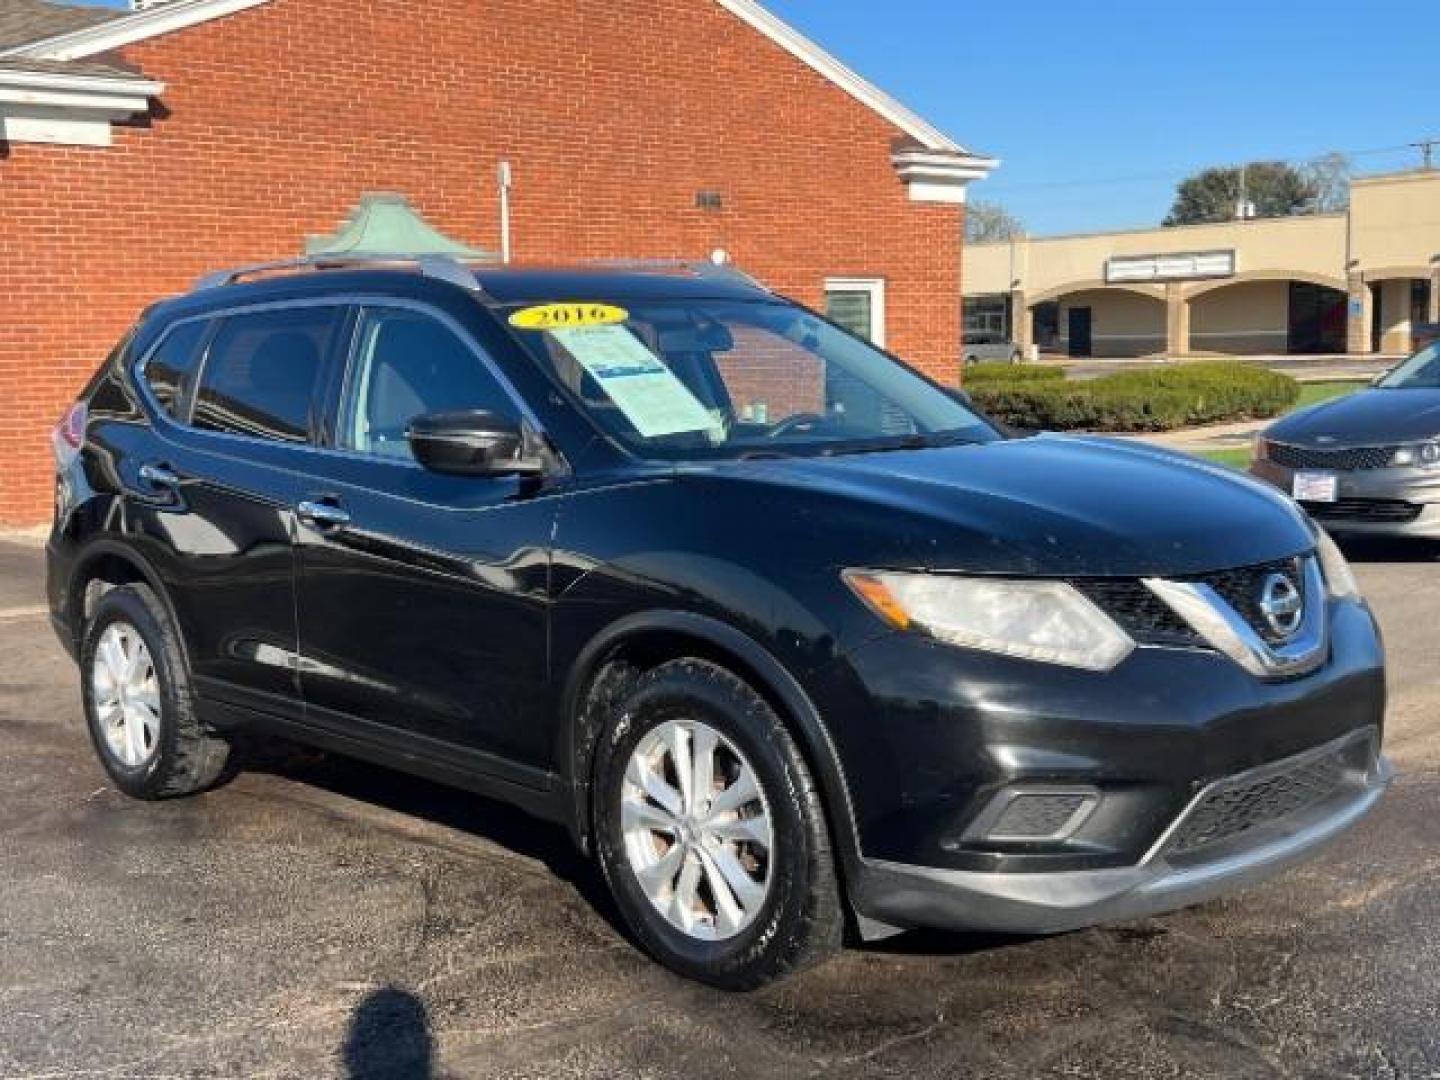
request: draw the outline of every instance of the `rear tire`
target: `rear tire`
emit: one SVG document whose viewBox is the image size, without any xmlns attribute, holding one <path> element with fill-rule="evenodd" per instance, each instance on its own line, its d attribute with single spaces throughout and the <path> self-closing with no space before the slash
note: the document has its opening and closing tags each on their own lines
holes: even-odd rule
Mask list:
<svg viewBox="0 0 1440 1080">
<path fill-rule="evenodd" d="M 149 586 L 133 584 L 110 589 L 101 597 L 86 628 L 80 653 L 83 704 L 91 738 L 104 769 L 119 789 L 132 797 L 151 800 L 189 795 L 210 788 L 224 774 L 230 751 L 229 743 L 209 730 L 197 717 L 188 669 L 176 632 L 163 605 Z"/>
<path fill-rule="evenodd" d="M 822 962 L 842 946 L 843 914 L 833 854 L 819 793 L 795 741 L 769 704 L 749 685 L 721 666 L 695 658 L 664 663 L 638 678 L 615 704 L 597 751 L 594 817 L 598 860 L 621 913 L 640 945 L 654 958 L 681 975 L 728 990 L 749 990 Z M 682 759 L 693 767 L 685 773 L 675 767 Z"/>
</svg>

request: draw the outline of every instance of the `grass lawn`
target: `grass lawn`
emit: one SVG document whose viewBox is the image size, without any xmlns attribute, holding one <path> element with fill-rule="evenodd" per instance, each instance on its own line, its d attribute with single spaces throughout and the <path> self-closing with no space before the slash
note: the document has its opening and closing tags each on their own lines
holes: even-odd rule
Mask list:
<svg viewBox="0 0 1440 1080">
<path fill-rule="evenodd" d="M 1198 456 L 1209 461 L 1234 468 L 1242 471 L 1248 468 L 1251 456 L 1251 449 L 1247 446 L 1202 452 Z"/>
<path fill-rule="evenodd" d="M 1367 387 L 1370 383 L 1360 380 L 1333 381 L 1301 383 L 1301 394 L 1295 409 L 1302 408 L 1335 398 L 1345 396 Z"/>
</svg>

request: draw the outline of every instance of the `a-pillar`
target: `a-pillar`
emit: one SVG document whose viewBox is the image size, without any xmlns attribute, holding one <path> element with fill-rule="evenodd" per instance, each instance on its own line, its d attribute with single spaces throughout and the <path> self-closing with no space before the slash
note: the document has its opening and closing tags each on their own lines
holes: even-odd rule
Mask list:
<svg viewBox="0 0 1440 1080">
<path fill-rule="evenodd" d="M 1372 352 L 1373 303 L 1371 290 L 1366 282 L 1362 273 L 1351 273 L 1347 279 L 1347 325 L 1346 348 L 1348 355 L 1364 355 Z"/>
<path fill-rule="evenodd" d="M 1187 356 L 1190 351 L 1190 305 L 1182 282 L 1171 282 L 1166 284 L 1166 352 L 1169 359 L 1177 359 Z"/>
</svg>

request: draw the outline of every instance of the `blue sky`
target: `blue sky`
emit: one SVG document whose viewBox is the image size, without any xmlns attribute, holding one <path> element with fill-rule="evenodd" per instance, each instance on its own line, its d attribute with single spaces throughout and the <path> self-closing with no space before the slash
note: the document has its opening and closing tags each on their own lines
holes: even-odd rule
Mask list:
<svg viewBox="0 0 1440 1080">
<path fill-rule="evenodd" d="M 1434 74 L 1439 66 L 1436 0 L 1209 0 L 1201 5 L 1129 0 L 991 0 L 767 0 L 770 8 L 968 147 L 1003 158 L 1003 165 L 971 195 L 1005 204 L 1034 234 L 1157 224 L 1167 211 L 1176 180 L 1197 167 L 1261 158 L 1302 159 L 1330 150 L 1377 151 L 1440 134 Z M 1418 163 L 1418 152 L 1387 150 L 1354 156 L 1357 172 L 1390 171 Z"/>
<path fill-rule="evenodd" d="M 974 189 L 974 196 L 1004 204 L 1035 234 L 1157 224 L 1168 209 L 1176 180 L 1198 167 L 1259 159 L 1307 159 L 1331 150 L 1353 152 L 1357 172 L 1409 168 L 1419 157 L 1404 145 L 1440 133 L 1434 86 L 1437 59 L 1435 0 L 1206 0 L 1204 4 L 1124 0 L 766 0 L 773 10 L 966 145 L 1003 158 L 1002 168 Z"/>
</svg>

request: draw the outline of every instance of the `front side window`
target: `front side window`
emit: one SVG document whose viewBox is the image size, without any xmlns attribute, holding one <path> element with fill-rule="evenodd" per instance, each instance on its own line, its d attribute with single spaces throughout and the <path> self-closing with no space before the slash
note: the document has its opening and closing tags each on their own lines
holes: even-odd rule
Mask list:
<svg viewBox="0 0 1440 1080">
<path fill-rule="evenodd" d="M 563 302 L 512 306 L 501 312 L 522 344 L 555 378 L 600 428 L 641 456 L 678 459 L 836 453 L 959 442 L 988 442 L 1000 437 L 991 426 L 957 400 L 880 351 L 797 306 L 783 302 L 687 299 L 626 302 L 623 306 Z"/>
<path fill-rule="evenodd" d="M 171 417 L 183 422 L 193 385 L 194 375 L 198 367 L 200 346 L 210 325 L 206 320 L 182 323 L 167 334 L 143 366 L 143 378 L 159 406 Z"/>
<path fill-rule="evenodd" d="M 1425 347 L 1378 381 L 1377 386 L 1386 389 L 1407 389 L 1411 388 L 1440 389 L 1440 341 Z"/>
<path fill-rule="evenodd" d="M 210 344 L 197 389 L 192 417 L 194 428 L 299 443 L 307 442 L 322 364 L 341 321 L 341 307 L 307 307 L 253 312 L 225 317 Z"/>
<path fill-rule="evenodd" d="M 338 432 L 340 447 L 399 460 L 414 460 L 405 434 L 412 420 L 421 415 L 439 412 L 481 410 L 513 415 L 516 408 L 474 347 L 433 317 L 414 310 L 377 308 L 364 311 L 356 338 L 356 352 Z"/>
</svg>

